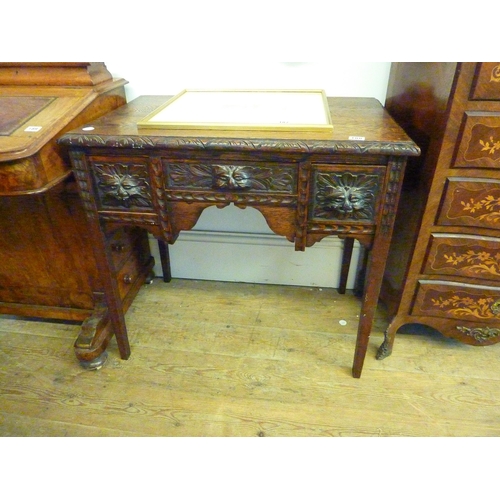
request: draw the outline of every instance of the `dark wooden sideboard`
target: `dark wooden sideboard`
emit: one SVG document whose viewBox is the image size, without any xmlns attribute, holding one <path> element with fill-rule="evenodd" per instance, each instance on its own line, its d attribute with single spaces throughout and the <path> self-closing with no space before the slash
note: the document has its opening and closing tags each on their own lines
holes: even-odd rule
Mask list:
<svg viewBox="0 0 500 500">
<path fill-rule="evenodd" d="M 500 342 L 500 63 L 451 63 L 396 63 L 392 64 L 386 106 L 390 113 L 422 149 L 422 156 L 409 163 L 395 228 L 398 235 L 392 242 L 381 298 L 388 306 L 393 317 L 378 355 L 380 360 L 391 353 L 396 333 L 403 325 L 416 323 L 431 327 L 446 336 L 471 345 L 483 346 Z"/>
<path fill-rule="evenodd" d="M 64 135 L 58 142 L 69 148 L 71 160 L 91 228 L 90 235 L 101 274 L 105 282 L 106 301 L 122 359 L 131 354 L 120 295 L 113 277 L 111 251 L 103 229 L 109 225 L 134 226 L 145 228 L 159 240 L 173 245 L 179 233 L 192 228 L 205 208 L 214 205 L 221 208 L 231 203 L 241 207 L 251 206 L 262 212 L 272 232 L 287 238 L 299 252 L 330 235 L 358 239 L 369 251 L 368 266 L 352 372 L 354 377 L 360 377 L 376 308 L 407 156 L 419 155 L 418 148 L 375 99 L 355 98 L 328 98 L 334 132 L 239 131 L 138 129 L 137 122 L 166 102 L 169 96 L 143 96 L 95 121 Z"/>
<path fill-rule="evenodd" d="M 104 289 L 95 261 L 86 217 L 66 153 L 55 141 L 65 132 L 112 111 L 125 103 L 124 79 L 113 79 L 103 63 L 0 63 L 0 313 L 25 317 L 82 321 L 82 330 L 75 343 L 75 354 L 84 368 L 97 368 L 105 361 L 107 343 L 112 335 L 104 305 Z M 106 235 L 117 272 L 117 284 L 124 308 L 128 307 L 140 287 L 150 276 L 153 265 L 145 229 L 120 227 L 110 228 Z"/>
</svg>

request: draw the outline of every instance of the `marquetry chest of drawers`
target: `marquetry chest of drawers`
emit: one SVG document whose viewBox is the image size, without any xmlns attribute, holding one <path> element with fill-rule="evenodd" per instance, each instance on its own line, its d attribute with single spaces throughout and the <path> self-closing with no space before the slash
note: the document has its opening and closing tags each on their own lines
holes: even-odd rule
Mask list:
<svg viewBox="0 0 500 500">
<path fill-rule="evenodd" d="M 383 290 L 383 297 L 393 315 L 385 340 L 378 353 L 379 360 L 390 354 L 397 330 L 407 323 L 420 323 L 435 329 L 444 335 L 472 345 L 488 345 L 500 341 L 500 63 L 400 63 L 392 65 L 386 108 L 424 152 L 421 158 L 411 159 L 395 225 L 396 236 L 391 246 Z"/>
</svg>

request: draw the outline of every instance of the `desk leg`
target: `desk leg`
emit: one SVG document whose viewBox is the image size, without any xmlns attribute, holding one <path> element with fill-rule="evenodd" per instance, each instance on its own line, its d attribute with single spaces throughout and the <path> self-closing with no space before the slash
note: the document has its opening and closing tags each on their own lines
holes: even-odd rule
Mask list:
<svg viewBox="0 0 500 500">
<path fill-rule="evenodd" d="M 104 290 L 104 301 L 108 311 L 110 325 L 112 333 L 115 335 L 121 358 L 128 359 L 131 353 L 124 316 L 123 307 L 119 292 L 116 274 L 111 255 L 111 250 L 108 246 L 104 230 L 100 225 L 96 218 L 91 218 L 90 222 L 92 241 L 97 266 Z"/>
<path fill-rule="evenodd" d="M 377 235 L 375 241 L 371 250 L 365 249 L 368 253 L 366 279 L 365 278 L 364 290 L 360 315 L 352 373 L 354 378 L 360 378 L 372 328 L 373 321 L 378 302 L 389 246 L 389 238 L 384 238 L 384 235 Z"/>
<path fill-rule="evenodd" d="M 338 289 L 338 294 L 345 294 L 348 277 L 353 250 L 354 242 L 354 238 L 350 237 L 346 237 L 344 240 L 342 257 L 341 272 L 339 284 Z"/>
<path fill-rule="evenodd" d="M 170 282 L 172 278 L 171 273 L 171 266 L 170 261 L 168 244 L 162 240 L 158 239 L 158 246 L 160 257 L 164 282 Z"/>
</svg>

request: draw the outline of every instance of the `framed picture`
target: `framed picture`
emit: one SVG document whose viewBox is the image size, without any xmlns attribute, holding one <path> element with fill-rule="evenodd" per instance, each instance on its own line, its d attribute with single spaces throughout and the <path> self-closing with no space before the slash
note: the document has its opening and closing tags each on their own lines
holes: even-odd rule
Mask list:
<svg viewBox="0 0 500 500">
<path fill-rule="evenodd" d="M 186 129 L 251 130 L 261 130 L 332 131 L 332 124 L 326 96 L 324 90 L 184 90 L 137 123 L 139 129 L 173 129 L 182 130 Z"/>
</svg>

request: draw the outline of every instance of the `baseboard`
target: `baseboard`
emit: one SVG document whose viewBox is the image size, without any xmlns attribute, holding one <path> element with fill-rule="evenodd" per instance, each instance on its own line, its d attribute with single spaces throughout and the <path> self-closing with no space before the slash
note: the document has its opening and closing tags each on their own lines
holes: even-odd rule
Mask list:
<svg viewBox="0 0 500 500">
<path fill-rule="evenodd" d="M 294 245 L 283 237 L 272 234 L 243 233 L 193 230 L 186 232 L 182 232 L 175 243 L 169 247 L 172 277 L 177 278 L 274 284 L 334 288 L 338 286 L 341 264 L 343 241 L 336 237 L 328 237 L 302 252 L 294 251 Z M 356 241 L 347 284 L 348 289 L 353 289 L 360 247 Z M 156 262 L 154 270 L 156 276 L 163 276 L 156 239 L 150 237 L 151 250 Z"/>
</svg>

